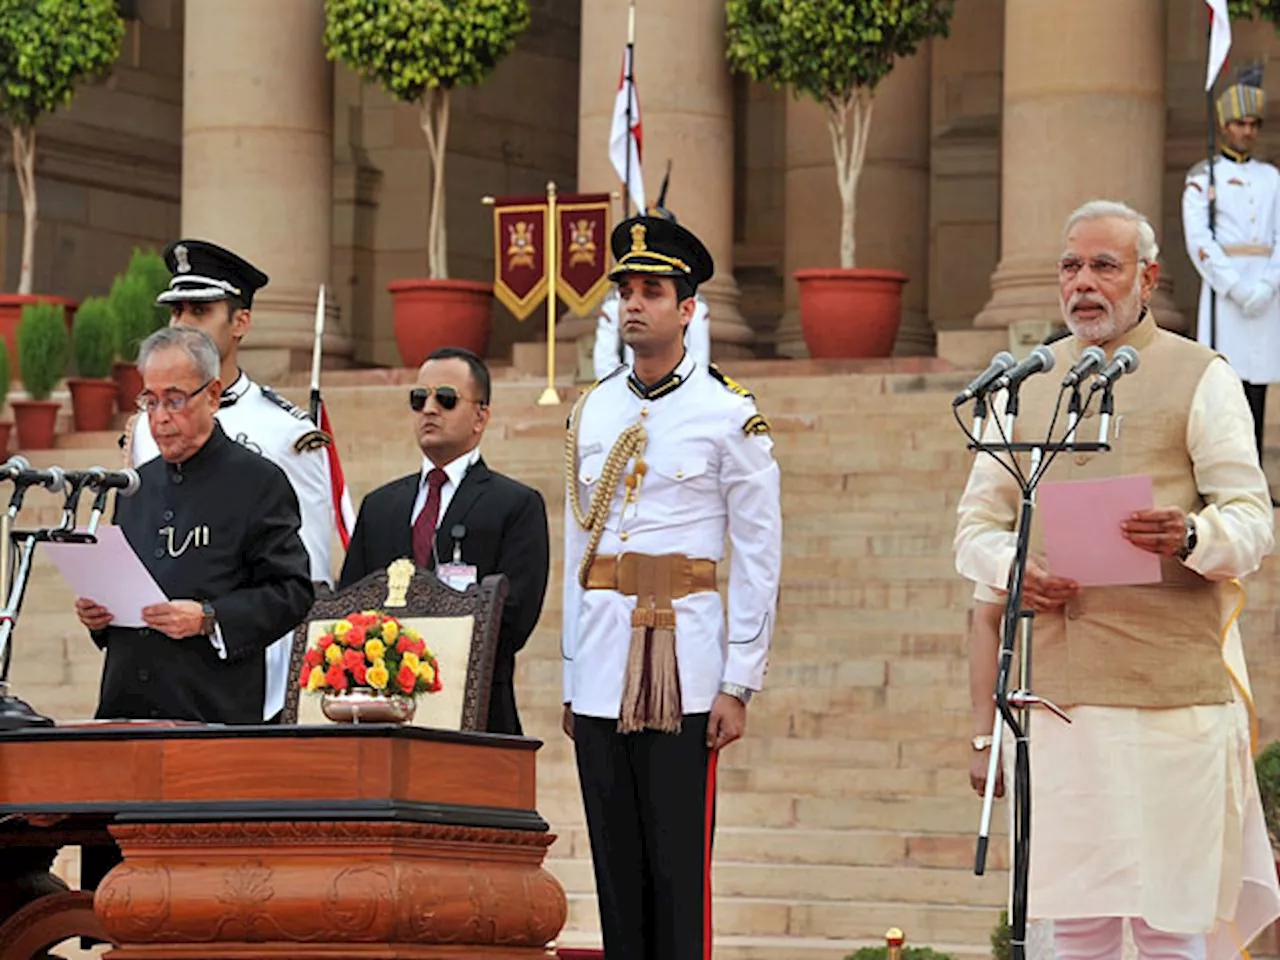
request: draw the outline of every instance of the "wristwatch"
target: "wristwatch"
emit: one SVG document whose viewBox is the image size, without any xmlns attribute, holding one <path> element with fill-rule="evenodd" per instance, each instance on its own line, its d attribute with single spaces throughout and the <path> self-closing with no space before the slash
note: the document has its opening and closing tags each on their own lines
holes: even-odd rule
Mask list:
<svg viewBox="0 0 1280 960">
<path fill-rule="evenodd" d="M 989 733 L 984 735 L 977 735 L 972 738 L 971 742 L 971 746 L 974 751 L 985 751 L 991 747 L 993 739 Z"/>
<path fill-rule="evenodd" d="M 748 704 L 753 694 L 752 690 L 742 685 L 733 683 L 723 682 L 720 686 L 720 692 L 734 697 L 740 700 L 744 705 Z"/>
<path fill-rule="evenodd" d="M 208 602 L 202 602 L 202 621 L 200 631 L 202 635 L 209 637 L 213 637 L 216 627 L 216 613 L 212 605 Z"/>
<path fill-rule="evenodd" d="M 1185 520 L 1186 526 L 1183 545 L 1177 555 L 1179 560 L 1185 561 L 1196 548 L 1198 540 L 1197 531 L 1195 520 L 1193 515 L 1187 515 Z"/>
</svg>

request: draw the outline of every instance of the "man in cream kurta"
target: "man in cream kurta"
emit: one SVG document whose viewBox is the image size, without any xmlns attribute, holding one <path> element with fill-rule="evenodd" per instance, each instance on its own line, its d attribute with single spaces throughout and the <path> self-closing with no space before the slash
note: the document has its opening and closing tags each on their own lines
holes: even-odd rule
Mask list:
<svg viewBox="0 0 1280 960">
<path fill-rule="evenodd" d="M 1124 342 L 1138 349 L 1142 366 L 1116 386 L 1112 452 L 1096 455 L 1064 454 L 1052 465 L 1047 480 L 1145 473 L 1152 475 L 1157 505 L 1122 522 L 1122 533 L 1132 544 L 1162 557 L 1162 583 L 1149 586 L 1083 588 L 1049 570 L 1033 524 L 1033 556 L 1026 573 L 1023 606 L 1035 610 L 1035 691 L 1063 703 L 1072 719 L 1070 726 L 1041 711 L 1032 723 L 1032 837 L 1029 915 L 1054 920 L 1054 947 L 1058 958 L 1119 958 L 1125 918 L 1142 957 L 1229 957 L 1280 913 L 1280 896 L 1249 757 L 1247 682 L 1234 623 L 1239 588 L 1231 582 L 1254 571 L 1273 547 L 1273 512 L 1252 439 L 1252 421 L 1238 378 L 1226 363 L 1203 348 L 1159 330 L 1146 306 L 1159 274 L 1154 233 L 1141 215 L 1119 204 L 1096 202 L 1084 206 L 1068 220 L 1059 272 L 1063 315 L 1074 336 L 1053 346 L 1064 370 L 1087 344 L 1100 344 L 1109 356 Z M 975 583 L 978 601 L 998 602 L 1013 558 L 1019 494 L 1016 484 L 990 457 L 979 456 L 958 507 L 957 569 Z M 1016 440 L 1044 440 L 1059 376 L 1027 381 Z"/>
</svg>

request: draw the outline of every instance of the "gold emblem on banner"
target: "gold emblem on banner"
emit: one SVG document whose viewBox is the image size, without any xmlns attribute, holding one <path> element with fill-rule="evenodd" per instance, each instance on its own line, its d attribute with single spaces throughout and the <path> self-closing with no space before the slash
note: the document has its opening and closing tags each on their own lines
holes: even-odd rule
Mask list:
<svg viewBox="0 0 1280 960">
<path fill-rule="evenodd" d="M 596 222 L 586 219 L 578 219 L 572 226 L 569 245 L 568 267 L 572 267 L 582 264 L 593 266 L 597 263 L 597 247 L 594 238 Z"/>
<path fill-rule="evenodd" d="M 536 247 L 533 240 L 533 224 L 526 221 L 519 221 L 509 227 L 510 240 L 507 248 L 508 264 L 508 270 L 513 270 L 519 267 L 531 269 L 537 269 L 535 258 L 536 254 Z"/>
</svg>

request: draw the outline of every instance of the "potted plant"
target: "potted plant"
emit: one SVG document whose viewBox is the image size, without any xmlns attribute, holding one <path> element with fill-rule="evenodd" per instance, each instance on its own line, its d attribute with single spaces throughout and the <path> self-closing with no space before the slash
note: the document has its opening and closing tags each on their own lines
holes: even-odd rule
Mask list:
<svg viewBox="0 0 1280 960">
<path fill-rule="evenodd" d="M 23 307 L 16 335 L 19 361 L 27 399 L 12 401 L 20 450 L 53 448 L 60 403 L 50 399 L 53 389 L 64 374 L 70 353 L 70 336 L 66 328 L 64 308 L 56 304 L 47 302 L 34 302 Z"/>
<path fill-rule="evenodd" d="M 72 333 L 72 347 L 76 376 L 68 379 L 73 411 L 74 429 L 79 432 L 104 431 L 110 428 L 117 401 L 117 383 L 110 378 L 114 349 L 114 332 L 107 297 L 90 297 L 83 301 L 76 312 Z"/>
<path fill-rule="evenodd" d="M 727 57 L 732 68 L 778 87 L 790 86 L 795 94 L 812 98 L 824 108 L 832 141 L 842 213 L 839 269 L 811 269 L 796 271 L 801 301 L 801 324 L 811 357 L 886 357 L 891 353 L 901 321 L 901 290 L 908 277 L 898 271 L 861 269 L 856 266 L 855 226 L 857 189 L 865 158 L 877 85 L 891 72 L 896 58 L 910 56 L 927 38 L 947 35 L 955 0 L 727 0 Z"/>
<path fill-rule="evenodd" d="M 0 116 L 11 130 L 12 160 L 23 207 L 23 228 L 20 272 L 17 295 L 0 295 L 0 332 L 11 349 L 23 306 L 38 299 L 62 304 L 66 324 L 76 303 L 63 298 L 32 295 L 35 240 L 38 218 L 35 166 L 37 121 L 70 101 L 78 83 L 107 75 L 118 56 L 125 28 L 114 0 L 80 0 L 74 3 L 52 3 L 41 0 L 7 0 L 0 18 Z M 21 357 L 13 374 L 21 376 Z"/>
<path fill-rule="evenodd" d="M 0 409 L 4 406 L 8 399 L 9 390 L 11 385 L 11 364 L 9 350 L 4 340 L 0 337 Z M 12 421 L 0 421 L 0 456 L 8 451 L 11 430 L 13 425 Z"/>
<path fill-rule="evenodd" d="M 161 256 L 154 251 L 135 248 L 125 273 L 114 281 L 109 298 L 115 360 L 110 373 L 117 387 L 117 410 L 132 413 L 142 385 L 136 366 L 138 345 L 151 333 L 168 324 L 169 309 L 155 300 L 169 286 L 170 274 Z"/>
<path fill-rule="evenodd" d="M 428 148 L 431 173 L 427 233 L 427 278 L 393 280 L 388 287 L 394 302 L 394 330 L 403 363 L 416 368 L 434 348 L 448 344 L 463 346 L 482 356 L 486 353 L 491 325 L 492 284 L 448 279 L 445 206 L 445 172 L 451 94 L 454 87 L 480 84 L 509 52 L 530 21 L 528 0 L 325 0 L 326 26 L 324 37 L 328 58 L 341 61 L 365 79 L 379 84 L 394 100 L 417 107 Z"/>
<path fill-rule="evenodd" d="M 443 687 L 438 661 L 416 630 L 402 626 L 398 620 L 381 611 L 363 611 L 338 620 L 305 651 L 298 682 L 301 690 L 320 695 L 323 715 L 336 722 L 406 722 L 414 716 L 417 695 L 439 692 Z"/>
</svg>

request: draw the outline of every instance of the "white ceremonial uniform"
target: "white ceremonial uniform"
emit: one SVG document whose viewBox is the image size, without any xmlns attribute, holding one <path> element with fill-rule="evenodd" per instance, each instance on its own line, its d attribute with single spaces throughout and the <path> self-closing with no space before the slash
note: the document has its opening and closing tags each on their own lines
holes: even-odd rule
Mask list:
<svg viewBox="0 0 1280 960">
<path fill-rule="evenodd" d="M 622 344 L 618 319 L 619 299 L 616 286 L 607 295 L 601 305 L 597 320 L 597 328 L 593 351 L 593 364 L 596 380 L 602 380 L 618 367 L 620 361 L 631 366 L 634 362 L 634 353 L 630 347 Z M 700 293 L 695 295 L 695 311 L 686 329 L 684 343 L 687 355 L 704 368 L 709 367 L 711 362 L 711 343 L 708 305 Z"/>
<path fill-rule="evenodd" d="M 1226 356 L 1244 382 L 1259 384 L 1280 382 L 1280 298 L 1274 295 L 1280 287 L 1280 173 L 1274 165 L 1250 159 L 1240 163 L 1219 154 L 1213 162 L 1216 195 L 1214 231 L 1210 232 L 1208 213 L 1208 168 L 1205 160 L 1189 170 L 1181 203 L 1187 253 L 1203 280 L 1199 302 L 1197 334 L 1200 343 L 1212 346 Z M 1271 296 L 1254 316 L 1247 315 L 1242 305 L 1259 282 L 1269 285 Z M 1210 344 L 1210 292 L 1217 292 L 1216 321 L 1216 343 Z"/>
<path fill-rule="evenodd" d="M 732 549 L 726 606 L 718 592 L 696 592 L 674 600 L 676 649 L 683 710 L 687 714 L 708 712 L 723 682 L 761 690 L 775 621 L 781 561 L 780 471 L 772 454 L 773 442 L 751 396 L 731 381 L 724 382 L 687 354 L 674 372 L 670 390 L 651 385 L 652 399 L 643 399 L 631 385 L 628 366 L 621 366 L 589 392 L 579 415 L 574 466 L 583 506 L 594 496 L 602 465 L 622 430 L 642 422 L 648 437 L 642 456 L 646 466 L 636 501 L 625 505 L 623 483 L 615 490 L 597 555 L 672 554 L 722 561 L 727 531 Z M 588 539 L 567 503 L 563 620 L 564 699 L 577 715 L 618 718 L 636 598 L 611 590 L 582 590 L 577 573 Z"/>
<path fill-rule="evenodd" d="M 1084 918 L 1137 918 L 1156 930 L 1190 936 L 1204 933 L 1207 960 L 1229 960 L 1280 914 L 1280 889 L 1263 817 L 1250 752 L 1251 699 L 1236 620 L 1238 595 L 1225 591 L 1222 615 L 1224 659 L 1237 692 L 1234 702 L 1155 710 L 1084 705 L 1068 708 L 1069 726 L 1046 714 L 1033 719 L 1031 756 L 1032 826 L 1029 914 L 1034 919 L 1077 922 Z M 1253 573 L 1275 545 L 1264 479 L 1257 465 L 1250 414 L 1237 375 L 1221 360 L 1210 362 L 1194 394 L 1188 418 L 1186 446 L 1205 505 L 1195 516 L 1197 545 L 1184 564 L 1211 581 L 1228 581 Z M 998 520 L 1019 496 L 1013 480 L 991 457 L 978 456 L 958 506 L 956 570 L 975 583 L 975 600 L 1002 603 L 1017 536 Z M 999 397 L 985 436 L 997 440 L 995 422 L 1004 412 Z M 1014 746 L 1006 737 L 1007 765 Z"/>
<path fill-rule="evenodd" d="M 216 418 L 228 437 L 276 463 L 283 470 L 293 486 L 299 502 L 302 522 L 300 534 L 309 556 L 312 580 L 332 585 L 331 559 L 332 537 L 335 524 L 329 462 L 321 435 L 306 413 L 291 402 L 254 382 L 242 370 L 233 384 L 226 388 Z M 266 652 L 266 692 L 263 717 L 268 720 L 284 707 L 292 640 L 292 632 L 271 645 Z M 159 455 L 146 415 L 137 416 L 131 439 L 130 461 L 135 468 Z"/>
</svg>

